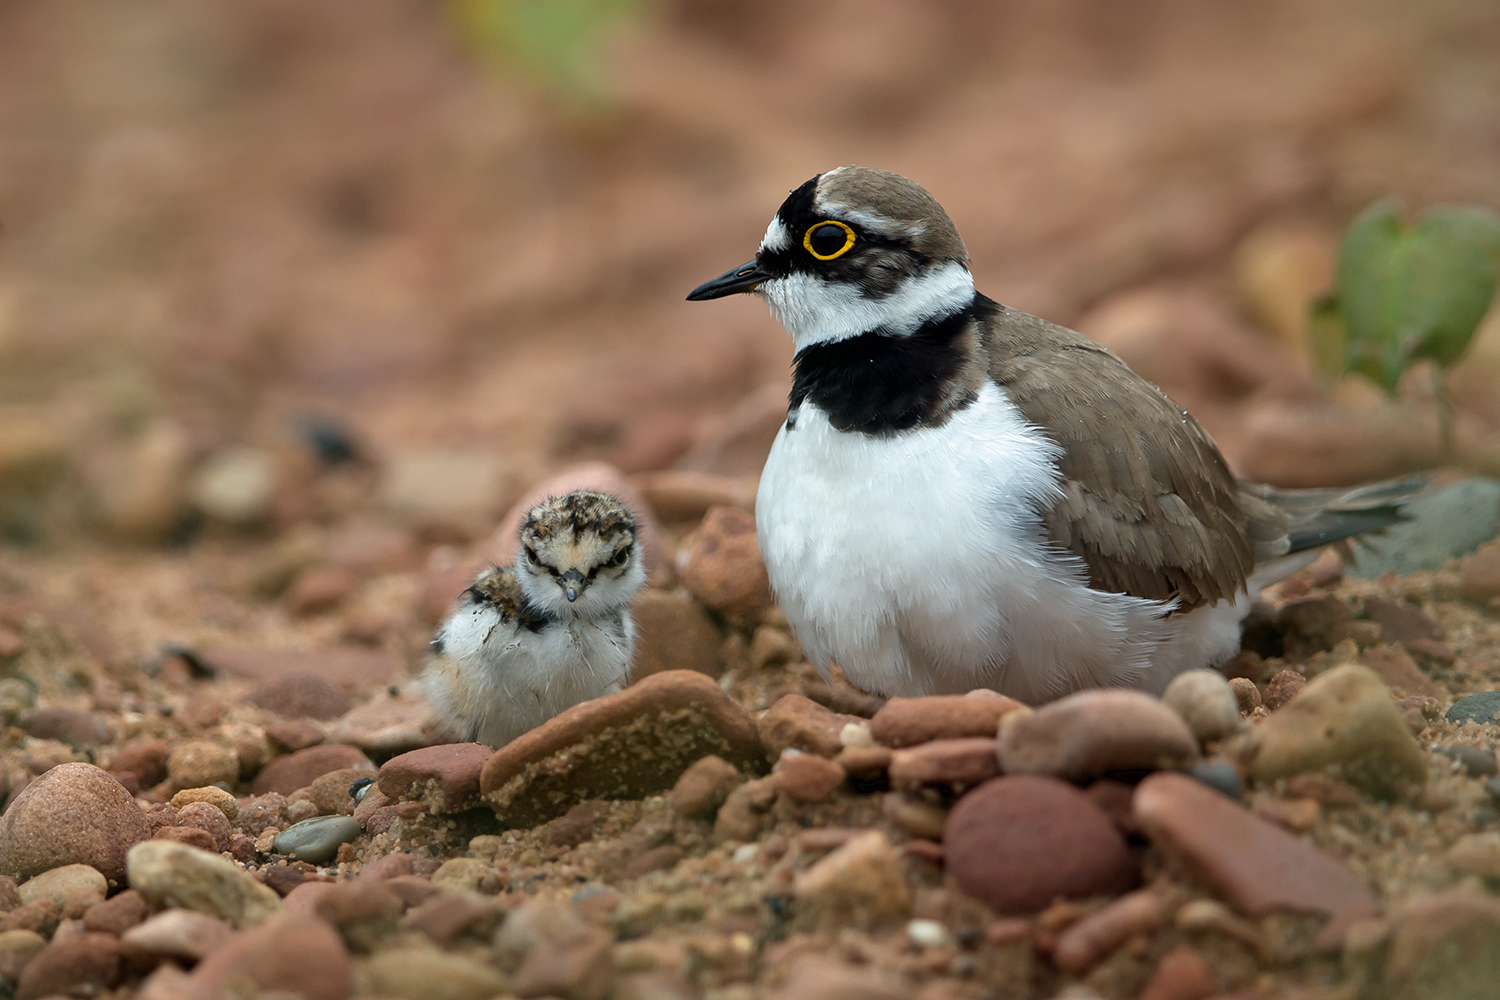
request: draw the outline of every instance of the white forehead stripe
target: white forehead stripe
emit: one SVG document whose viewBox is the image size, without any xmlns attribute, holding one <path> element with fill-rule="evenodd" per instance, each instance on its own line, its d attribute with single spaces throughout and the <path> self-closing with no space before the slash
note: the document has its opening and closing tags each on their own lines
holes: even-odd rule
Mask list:
<svg viewBox="0 0 1500 1000">
<path fill-rule="evenodd" d="M 948 262 L 919 276 L 909 279 L 890 295 L 877 299 L 864 297 L 855 283 L 832 282 L 805 272 L 794 272 L 786 277 L 767 280 L 758 289 L 794 341 L 797 351 L 819 343 L 832 343 L 877 330 L 892 336 L 909 336 L 925 323 L 949 316 L 968 306 L 974 299 L 973 275 L 958 262 Z"/>
<path fill-rule="evenodd" d="M 785 251 L 792 246 L 789 232 L 779 216 L 774 216 L 760 245 L 760 249 L 775 252 Z"/>
</svg>

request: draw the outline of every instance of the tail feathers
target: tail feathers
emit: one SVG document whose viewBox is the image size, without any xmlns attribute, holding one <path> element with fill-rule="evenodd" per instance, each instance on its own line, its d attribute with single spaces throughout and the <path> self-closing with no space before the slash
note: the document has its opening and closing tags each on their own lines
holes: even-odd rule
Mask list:
<svg viewBox="0 0 1500 1000">
<path fill-rule="evenodd" d="M 1351 488 L 1289 489 L 1246 484 L 1245 488 L 1278 509 L 1287 518 L 1286 554 L 1302 552 L 1361 535 L 1377 532 L 1407 519 L 1402 508 L 1429 486 L 1430 478 L 1420 475 L 1412 475 Z"/>
</svg>

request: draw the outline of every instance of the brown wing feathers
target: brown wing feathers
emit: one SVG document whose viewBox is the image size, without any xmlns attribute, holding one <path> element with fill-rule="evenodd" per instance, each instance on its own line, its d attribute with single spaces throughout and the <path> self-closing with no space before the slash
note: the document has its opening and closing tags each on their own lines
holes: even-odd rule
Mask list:
<svg viewBox="0 0 1500 1000">
<path fill-rule="evenodd" d="M 1176 599 L 1183 610 L 1235 596 L 1256 562 L 1247 533 L 1247 513 L 1240 501 L 1240 487 L 1207 434 L 1188 415 L 1144 379 L 1118 377 L 1128 370 L 1115 355 L 1081 335 L 1022 313 L 1001 307 L 990 324 L 985 343 L 992 376 L 1023 414 L 1066 449 L 1060 463 L 1063 495 L 1042 517 L 1053 542 L 1081 557 L 1088 567 L 1091 587 L 1156 600 Z"/>
</svg>

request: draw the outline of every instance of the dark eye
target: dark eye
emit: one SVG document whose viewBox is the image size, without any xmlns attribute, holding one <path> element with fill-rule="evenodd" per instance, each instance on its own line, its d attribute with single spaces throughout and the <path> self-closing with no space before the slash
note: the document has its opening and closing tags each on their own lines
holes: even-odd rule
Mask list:
<svg viewBox="0 0 1500 1000">
<path fill-rule="evenodd" d="M 534 550 L 527 545 L 525 548 L 525 554 L 529 562 L 534 565 L 539 564 L 539 559 Z"/>
<path fill-rule="evenodd" d="M 826 221 L 813 226 L 805 233 L 804 246 L 815 258 L 822 260 L 831 260 L 847 252 L 855 244 L 855 234 L 849 226 L 835 221 Z"/>
<path fill-rule="evenodd" d="M 628 547 L 620 550 L 616 553 L 610 562 L 611 566 L 623 566 L 628 560 L 630 551 Z"/>
</svg>

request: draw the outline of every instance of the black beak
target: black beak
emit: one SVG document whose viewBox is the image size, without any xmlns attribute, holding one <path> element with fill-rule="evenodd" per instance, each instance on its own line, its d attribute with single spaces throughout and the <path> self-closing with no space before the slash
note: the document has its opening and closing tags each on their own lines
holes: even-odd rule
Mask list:
<svg viewBox="0 0 1500 1000">
<path fill-rule="evenodd" d="M 564 589 L 567 599 L 570 603 L 575 601 L 591 583 L 578 569 L 570 569 L 559 577 L 557 582 Z"/>
<path fill-rule="evenodd" d="M 702 284 L 687 294 L 687 301 L 701 301 L 719 298 L 733 294 L 752 291 L 771 276 L 756 261 L 752 260 L 716 278 Z"/>
</svg>

